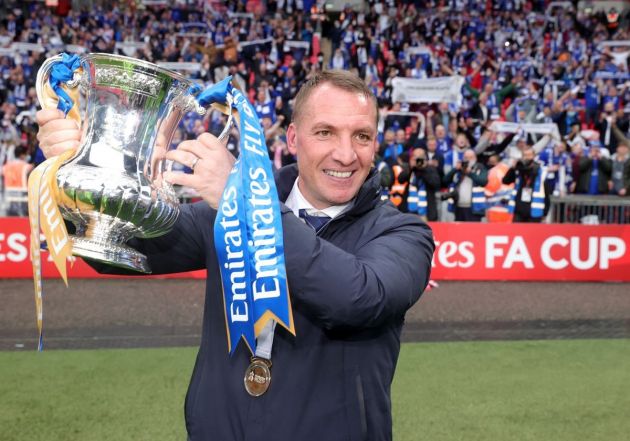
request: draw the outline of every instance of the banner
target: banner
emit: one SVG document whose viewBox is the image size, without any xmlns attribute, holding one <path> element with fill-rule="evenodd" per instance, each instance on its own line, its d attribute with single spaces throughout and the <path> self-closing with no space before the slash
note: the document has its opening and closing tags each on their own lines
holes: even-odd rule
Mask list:
<svg viewBox="0 0 630 441">
<path fill-rule="evenodd" d="M 555 139 L 560 140 L 561 138 L 557 125 L 554 123 L 522 123 L 499 121 L 494 121 L 490 127 L 490 130 L 495 132 L 514 133 L 522 132 L 543 135 L 550 134 Z"/>
<path fill-rule="evenodd" d="M 493 281 L 510 280 L 533 281 L 619 281 L 630 282 L 630 225 L 529 224 L 475 223 L 430 223 L 437 244 L 433 262 L 432 278 L 436 280 L 476 280 Z M 27 218 L 0 218 L 0 278 L 32 278 L 32 270 L 29 258 L 29 227 Z M 114 278 L 119 276 L 100 276 L 79 258 L 68 271 L 69 278 Z M 45 251 L 42 266 L 43 278 L 59 278 L 59 274 Z M 205 270 L 188 273 L 164 276 L 142 276 L 142 278 L 205 278 Z"/>
<path fill-rule="evenodd" d="M 431 223 L 437 247 L 433 259 L 432 279 L 440 280 L 510 280 L 533 281 L 630 281 L 630 225 L 598 225 L 560 224 L 454 223 Z"/>
<path fill-rule="evenodd" d="M 420 103 L 435 103 L 446 102 L 461 105 L 462 99 L 461 89 L 464 83 L 464 77 L 460 76 L 452 76 L 448 77 L 443 77 L 423 79 L 416 79 L 399 77 L 395 77 L 392 81 L 393 88 L 392 95 L 392 101 L 397 102 Z"/>
</svg>

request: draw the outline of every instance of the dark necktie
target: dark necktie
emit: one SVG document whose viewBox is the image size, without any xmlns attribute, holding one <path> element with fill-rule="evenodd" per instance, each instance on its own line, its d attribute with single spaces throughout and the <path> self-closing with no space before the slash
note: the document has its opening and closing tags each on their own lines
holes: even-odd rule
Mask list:
<svg viewBox="0 0 630 441">
<path fill-rule="evenodd" d="M 305 222 L 313 228 L 317 232 L 332 219 L 328 216 L 324 215 L 325 216 L 313 216 L 308 214 L 306 209 L 299 209 L 299 217 L 305 220 Z"/>
</svg>

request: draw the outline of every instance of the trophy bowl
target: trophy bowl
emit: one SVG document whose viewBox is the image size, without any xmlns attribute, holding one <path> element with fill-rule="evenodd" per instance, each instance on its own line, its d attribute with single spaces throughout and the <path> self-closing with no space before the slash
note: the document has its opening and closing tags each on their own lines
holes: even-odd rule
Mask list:
<svg viewBox="0 0 630 441">
<path fill-rule="evenodd" d="M 118 55 L 94 53 L 80 56 L 77 64 L 81 66 L 73 72 L 73 78 L 62 85 L 67 92 L 80 91 L 84 102 L 82 141 L 74 156 L 61 166 L 56 175 L 58 189 L 58 204 L 63 217 L 74 224 L 76 231 L 71 237 L 74 255 L 145 273 L 151 272 L 145 255 L 124 244 L 132 237 L 149 238 L 165 234 L 171 229 L 179 214 L 179 204 L 174 188 L 161 177 L 168 164 L 164 158 L 176 129 L 184 114 L 192 110 L 203 114 L 206 110 L 198 104 L 194 95 L 199 89 L 194 83 L 179 74 L 151 63 Z M 38 98 L 43 108 L 57 107 L 57 99 L 50 79 L 57 64 L 62 63 L 61 55 L 47 59 L 38 72 L 36 83 Z"/>
</svg>

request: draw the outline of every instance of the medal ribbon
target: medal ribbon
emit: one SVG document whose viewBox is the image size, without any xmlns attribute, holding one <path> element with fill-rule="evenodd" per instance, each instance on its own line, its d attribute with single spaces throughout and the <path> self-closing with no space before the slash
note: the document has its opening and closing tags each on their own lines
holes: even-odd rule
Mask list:
<svg viewBox="0 0 630 441">
<path fill-rule="evenodd" d="M 38 332 L 38 351 L 43 350 L 43 294 L 41 264 L 41 247 L 40 228 L 44 235 L 47 248 L 59 273 L 67 287 L 67 260 L 72 256 L 72 244 L 68 235 L 66 227 L 58 207 L 60 194 L 56 178 L 56 174 L 60 166 L 74 155 L 76 151 L 72 150 L 46 160 L 37 167 L 30 173 L 28 181 L 28 193 L 29 221 L 31 233 L 30 250 L 30 257 L 32 262 Z M 63 53 L 62 60 L 52 65 L 50 75 L 49 84 L 57 98 L 57 107 L 67 115 L 72 109 L 76 116 L 71 116 L 76 120 L 79 111 L 74 108 L 74 103 L 78 98 L 78 90 L 67 91 L 63 90 L 63 83 L 72 79 L 75 71 L 80 68 L 80 61 L 78 56 Z M 54 102 L 55 98 L 49 89 L 44 89 L 42 107 L 48 107 L 50 102 Z"/>
<path fill-rule="evenodd" d="M 66 263 L 72 252 L 72 246 L 63 220 L 57 204 L 59 191 L 56 180 L 56 173 L 61 164 L 74 155 L 75 151 L 67 151 L 60 155 L 46 160 L 31 172 L 28 181 L 28 192 L 29 220 L 31 233 L 30 254 L 33 270 L 37 324 L 38 328 L 38 351 L 43 350 L 43 296 L 41 268 L 41 252 L 40 225 L 46 240 L 47 247 L 56 267 L 67 286 L 67 272 Z"/>
<path fill-rule="evenodd" d="M 232 86 L 229 77 L 200 94 L 197 98 L 201 105 L 207 105 L 210 100 L 226 103 L 237 111 L 236 119 L 240 134 L 240 154 L 228 178 L 217 212 L 214 228 L 214 240 L 222 278 L 228 346 L 229 353 L 233 354 L 241 336 L 253 354 L 256 347 L 256 339 L 269 321 L 274 320 L 295 336 L 294 326 L 286 274 L 280 205 L 267 149 L 263 130 L 251 105 L 243 94 Z"/>
</svg>

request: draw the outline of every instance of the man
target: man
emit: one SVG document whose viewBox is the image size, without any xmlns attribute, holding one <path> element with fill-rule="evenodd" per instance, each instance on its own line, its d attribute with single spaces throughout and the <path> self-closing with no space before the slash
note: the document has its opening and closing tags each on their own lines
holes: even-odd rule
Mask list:
<svg viewBox="0 0 630 441">
<path fill-rule="evenodd" d="M 9 204 L 7 215 L 12 216 L 28 216 L 28 201 L 27 197 L 28 189 L 28 175 L 34 165 L 28 163 L 27 158 L 27 149 L 22 146 L 17 146 L 14 150 L 15 159 L 7 161 L 2 167 L 2 171 L 4 182 L 5 199 Z"/>
<path fill-rule="evenodd" d="M 546 168 L 546 180 L 549 189 L 554 196 L 566 196 L 572 182 L 572 163 L 570 155 L 567 151 L 567 143 L 563 140 L 560 141 L 556 141 L 543 150 L 538 157 L 538 161 Z"/>
<path fill-rule="evenodd" d="M 546 179 L 544 169 L 535 160 L 535 150 L 531 147 L 524 149 L 522 159 L 518 160 L 513 167 L 510 168 L 503 178 L 502 183 L 507 184 L 515 183 L 509 202 L 509 211 L 514 214 L 513 222 L 541 222 L 544 217 L 547 213 L 550 205 L 549 195 L 552 190 L 550 181 Z"/>
<path fill-rule="evenodd" d="M 428 136 L 426 143 L 426 158 L 428 164 L 437 168 L 441 180 L 443 178 L 444 156 L 437 151 L 437 139 L 433 136 Z"/>
<path fill-rule="evenodd" d="M 480 222 L 485 213 L 486 205 L 484 187 L 488 183 L 487 174 L 487 170 L 481 163 L 477 162 L 477 158 L 475 153 L 471 148 L 464 152 L 462 161 L 457 163 L 455 167 L 445 176 L 443 182 L 444 186 L 448 186 L 449 190 L 442 198 L 447 198 L 449 202 L 448 207 L 449 211 L 454 212 L 456 221 L 465 221 Z"/>
<path fill-rule="evenodd" d="M 587 157 L 581 157 L 578 163 L 579 175 L 575 192 L 581 194 L 598 195 L 608 194 L 611 187 L 610 184 L 612 169 L 611 159 L 603 157 L 599 145 L 591 146 Z"/>
<path fill-rule="evenodd" d="M 611 193 L 616 195 L 623 196 L 628 195 L 628 187 L 630 187 L 630 158 L 628 145 L 624 144 L 619 144 L 615 153 L 612 157 L 612 188 Z"/>
<path fill-rule="evenodd" d="M 433 247 L 430 230 L 418 217 L 398 212 L 391 204 L 380 201 L 377 173 L 371 167 L 377 146 L 377 101 L 360 79 L 347 72 L 320 72 L 305 83 L 296 98 L 293 119 L 287 130 L 287 146 L 297 157 L 297 165 L 280 169 L 276 181 L 281 205 L 286 267 L 292 300 L 296 337 L 279 326 L 271 331 L 271 385 L 263 396 L 255 398 L 245 393 L 243 376 L 251 355 L 244 344 L 239 344 L 231 358 L 228 353 L 218 264 L 213 242 L 213 226 L 217 207 L 235 158 L 209 133 L 183 143 L 166 157 L 190 165 L 195 164 L 193 175 L 165 174 L 167 180 L 194 188 L 206 202 L 184 206 L 172 232 L 157 239 L 133 241 L 133 245 L 146 255 L 155 274 L 208 268 L 205 312 L 201 345 L 186 400 L 186 423 L 190 441 L 215 440 L 386 440 L 392 438 L 390 388 L 399 351 L 400 334 L 406 310 L 416 302 L 428 281 Z M 39 115 L 41 145 L 49 157 L 67 148 L 60 143 L 62 132 L 73 125 L 44 110 Z M 333 218 L 317 231 L 298 217 L 302 209 L 309 216 Z M 75 146 L 80 134 L 76 130 L 63 138 Z"/>
<path fill-rule="evenodd" d="M 383 141 L 379 149 L 379 154 L 388 165 L 392 168 L 397 162 L 398 156 L 403 153 L 404 149 L 404 145 L 396 142 L 396 132 L 391 128 L 386 130 L 383 136 Z"/>
<path fill-rule="evenodd" d="M 436 197 L 436 192 L 440 190 L 441 180 L 436 167 L 428 163 L 426 156 L 426 152 L 421 148 L 417 148 L 412 151 L 409 161 L 407 175 L 408 182 L 407 193 L 402 206 L 398 208 L 404 212 L 414 213 L 418 215 L 425 221 L 437 221 L 438 215 Z"/>
</svg>

